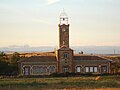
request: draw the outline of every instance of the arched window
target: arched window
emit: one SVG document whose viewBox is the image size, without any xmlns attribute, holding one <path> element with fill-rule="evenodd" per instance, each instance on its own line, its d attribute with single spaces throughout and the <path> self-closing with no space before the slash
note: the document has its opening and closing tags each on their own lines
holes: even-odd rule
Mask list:
<svg viewBox="0 0 120 90">
<path fill-rule="evenodd" d="M 55 72 L 55 66 L 50 66 L 49 68 L 49 72 Z"/>
</svg>

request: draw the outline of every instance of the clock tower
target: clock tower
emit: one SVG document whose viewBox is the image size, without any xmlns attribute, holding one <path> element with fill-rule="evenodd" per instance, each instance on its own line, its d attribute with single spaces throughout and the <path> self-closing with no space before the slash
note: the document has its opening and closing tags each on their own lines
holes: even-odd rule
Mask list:
<svg viewBox="0 0 120 90">
<path fill-rule="evenodd" d="M 63 47 L 64 46 L 69 48 L 69 29 L 68 18 L 65 12 L 63 12 L 62 14 L 61 12 L 60 19 L 60 24 L 58 25 L 59 27 L 59 48 Z"/>
<path fill-rule="evenodd" d="M 69 30 L 68 17 L 66 13 L 64 12 L 60 14 L 60 22 L 58 26 L 59 28 L 59 49 L 57 51 L 57 55 L 58 69 L 57 68 L 58 72 L 59 73 L 64 73 L 69 72 L 69 73 L 73 72 L 73 51 L 70 47 L 69 49 Z"/>
</svg>

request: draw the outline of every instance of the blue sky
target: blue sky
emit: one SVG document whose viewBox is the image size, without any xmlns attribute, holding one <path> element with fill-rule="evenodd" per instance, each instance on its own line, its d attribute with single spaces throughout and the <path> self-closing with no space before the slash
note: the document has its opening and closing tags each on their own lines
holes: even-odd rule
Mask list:
<svg viewBox="0 0 120 90">
<path fill-rule="evenodd" d="M 87 46 L 91 45 L 102 46 L 120 46 L 120 0 L 0 0 L 0 47 L 2 47 L 14 45 L 27 45 L 25 44 L 32 46 L 58 46 L 58 32 L 59 16 L 62 11 L 63 7 L 68 15 L 70 26 L 70 45 L 73 46 Z"/>
</svg>

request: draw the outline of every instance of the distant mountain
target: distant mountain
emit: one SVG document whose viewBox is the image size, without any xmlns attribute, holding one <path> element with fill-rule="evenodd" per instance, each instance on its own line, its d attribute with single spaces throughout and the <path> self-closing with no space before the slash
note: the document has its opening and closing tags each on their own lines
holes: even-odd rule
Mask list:
<svg viewBox="0 0 120 90">
<path fill-rule="evenodd" d="M 20 52 L 41 52 L 54 51 L 54 49 L 55 47 L 44 46 L 38 47 L 31 47 L 27 45 L 22 46 L 18 46 L 15 45 L 7 47 L 2 47 L 1 46 L 0 51 L 3 51 L 7 53 Z"/>
<path fill-rule="evenodd" d="M 85 52 L 83 53 L 92 54 L 120 54 L 120 46 L 74 46 L 73 48 L 77 54 L 78 53 L 81 51 Z"/>
<path fill-rule="evenodd" d="M 86 54 L 120 54 L 120 46 L 73 46 L 70 48 L 74 49 L 74 52 L 77 53 L 81 52 L 82 51 Z M 47 46 L 33 47 L 28 46 L 30 45 L 18 46 L 15 45 L 7 47 L 2 47 L 1 46 L 0 51 L 4 51 L 6 53 L 21 52 L 44 52 L 55 51 L 56 48 L 57 50 L 57 46 Z"/>
</svg>

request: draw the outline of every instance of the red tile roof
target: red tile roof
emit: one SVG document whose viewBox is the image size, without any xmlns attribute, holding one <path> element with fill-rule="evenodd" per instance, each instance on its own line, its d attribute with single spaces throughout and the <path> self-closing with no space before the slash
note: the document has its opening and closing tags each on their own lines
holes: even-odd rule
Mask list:
<svg viewBox="0 0 120 90">
<path fill-rule="evenodd" d="M 56 62 L 57 60 L 56 56 L 33 56 L 29 57 L 23 60 L 17 61 L 20 62 Z M 111 61 L 111 60 L 103 58 L 98 56 L 86 55 L 82 55 L 80 56 L 75 56 L 72 58 L 76 61 L 83 60 L 106 60 Z"/>
<path fill-rule="evenodd" d="M 107 60 L 107 59 L 97 56 L 74 56 L 74 60 Z"/>
<path fill-rule="evenodd" d="M 56 62 L 57 59 L 56 56 L 32 56 L 23 60 L 17 62 Z"/>
</svg>

